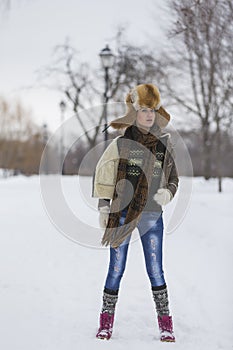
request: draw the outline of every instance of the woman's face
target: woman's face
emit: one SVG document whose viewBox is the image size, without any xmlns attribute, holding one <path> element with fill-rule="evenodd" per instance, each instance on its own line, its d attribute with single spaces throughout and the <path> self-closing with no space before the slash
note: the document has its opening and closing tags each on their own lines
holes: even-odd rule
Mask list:
<svg viewBox="0 0 233 350">
<path fill-rule="evenodd" d="M 155 110 L 149 108 L 143 107 L 137 111 L 136 125 L 140 127 L 140 126 L 147 129 L 151 128 L 153 126 L 155 119 Z"/>
</svg>

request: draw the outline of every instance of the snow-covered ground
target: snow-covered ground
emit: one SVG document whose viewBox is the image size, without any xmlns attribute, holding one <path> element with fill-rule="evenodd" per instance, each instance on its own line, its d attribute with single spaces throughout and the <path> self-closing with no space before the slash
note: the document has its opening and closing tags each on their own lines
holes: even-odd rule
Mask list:
<svg viewBox="0 0 233 350">
<path fill-rule="evenodd" d="M 76 243 L 60 233 L 52 224 L 44 208 L 41 198 L 39 177 L 15 177 L 0 180 L 1 205 L 0 268 L 0 348 L 6 350 L 46 350 L 111 349 L 166 349 L 193 350 L 220 349 L 227 350 L 233 348 L 232 296 L 233 292 L 232 272 L 233 214 L 233 179 L 223 179 L 223 193 L 218 194 L 216 180 L 205 181 L 201 178 L 193 179 L 193 191 L 189 208 L 183 221 L 172 234 L 165 235 L 164 250 L 164 264 L 170 299 L 170 306 L 174 320 L 174 325 L 177 342 L 173 344 L 160 343 L 154 307 L 148 278 L 145 269 L 141 246 L 138 240 L 130 245 L 127 267 L 121 286 L 113 337 L 109 342 L 95 339 L 101 305 L 102 291 L 108 265 L 108 250 L 95 248 Z M 70 200 L 79 207 L 84 207 L 87 218 L 89 214 L 83 203 L 83 198 L 74 191 L 77 185 L 77 177 L 65 177 L 64 184 Z M 91 186 L 91 178 L 83 178 L 82 183 L 87 194 Z M 92 210 L 88 220 L 94 226 L 98 221 L 97 213 Z"/>
</svg>

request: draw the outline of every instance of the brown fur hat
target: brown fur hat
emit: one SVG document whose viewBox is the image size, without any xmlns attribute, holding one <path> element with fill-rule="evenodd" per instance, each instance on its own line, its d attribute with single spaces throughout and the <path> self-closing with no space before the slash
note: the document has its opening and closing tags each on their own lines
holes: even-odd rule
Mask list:
<svg viewBox="0 0 233 350">
<path fill-rule="evenodd" d="M 141 84 L 130 90 L 126 97 L 127 113 L 123 117 L 113 120 L 110 124 L 113 128 L 118 129 L 126 128 L 131 125 L 135 122 L 138 110 L 143 107 L 151 108 L 156 110 L 156 115 L 155 122 L 160 128 L 164 128 L 168 123 L 170 119 L 170 116 L 161 105 L 159 89 L 155 85 L 151 84 Z"/>
</svg>

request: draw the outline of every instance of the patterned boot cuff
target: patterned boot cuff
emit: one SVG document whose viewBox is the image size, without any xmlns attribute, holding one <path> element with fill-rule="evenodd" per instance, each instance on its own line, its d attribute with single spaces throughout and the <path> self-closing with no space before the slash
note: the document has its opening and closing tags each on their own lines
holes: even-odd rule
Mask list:
<svg viewBox="0 0 233 350">
<path fill-rule="evenodd" d="M 160 290 L 152 290 L 153 298 L 155 302 L 156 309 L 158 316 L 169 315 L 169 309 L 168 294 L 166 286 L 164 289 Z"/>
<path fill-rule="evenodd" d="M 104 292 L 103 295 L 103 300 L 102 313 L 104 313 L 106 312 L 110 314 L 114 314 L 115 312 L 115 307 L 118 299 L 118 295 L 111 295 Z"/>
</svg>

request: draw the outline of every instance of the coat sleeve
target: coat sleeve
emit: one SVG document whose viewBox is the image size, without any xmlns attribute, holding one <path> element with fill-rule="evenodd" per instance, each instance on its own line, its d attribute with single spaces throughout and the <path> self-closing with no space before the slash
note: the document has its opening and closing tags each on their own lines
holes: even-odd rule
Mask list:
<svg viewBox="0 0 233 350">
<path fill-rule="evenodd" d="M 118 138 L 115 138 L 109 145 L 99 160 L 97 164 L 95 172 L 93 178 L 93 185 L 92 196 L 97 198 L 104 199 L 112 199 L 116 182 L 117 170 L 119 162 L 119 155 L 117 141 Z"/>
<path fill-rule="evenodd" d="M 172 148 L 169 154 L 168 165 L 171 169 L 170 168 L 170 172 L 167 185 L 167 189 L 171 192 L 172 196 L 173 197 L 174 197 L 176 193 L 178 188 L 179 180 L 177 168 L 175 162 L 175 156 L 174 151 Z"/>
</svg>

